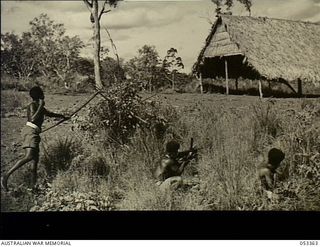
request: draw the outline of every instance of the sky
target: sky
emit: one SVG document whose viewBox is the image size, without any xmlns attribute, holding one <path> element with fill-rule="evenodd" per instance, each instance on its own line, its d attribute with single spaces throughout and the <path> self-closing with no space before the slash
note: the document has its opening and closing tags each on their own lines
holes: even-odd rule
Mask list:
<svg viewBox="0 0 320 247">
<path fill-rule="evenodd" d="M 166 1 L 156 0 L 150 1 L 142 0 L 138 1 L 132 0 L 127 0 L 121 2 L 107 14 L 103 15 L 101 25 L 102 45 L 111 49 L 110 41 L 103 27 L 107 27 L 117 48 L 119 56 L 126 61 L 137 55 L 138 49 L 145 45 L 154 45 L 161 58 L 166 55 L 166 51 L 172 47 L 176 48 L 185 66 L 184 72 L 189 73 L 200 51 L 211 28 L 210 22 L 215 20 L 214 4 L 209 0 L 192 0 Z M 1 33 L 12 32 L 19 34 L 30 29 L 29 22 L 42 13 L 46 13 L 53 20 L 57 23 L 63 23 L 67 30 L 66 34 L 71 36 L 78 35 L 85 43 L 89 43 L 92 33 L 92 28 L 89 20 L 90 14 L 83 1 L 78 0 L 70 1 L 5 1 L 1 0 Z M 253 0 L 252 16 L 261 16 L 265 17 L 316 22 L 320 22 L 320 0 Z M 236 3 L 232 9 L 233 15 L 248 15 L 244 7 Z M 92 49 L 89 45 L 81 54 L 88 57 L 92 56 Z M 109 56 L 113 56 L 112 51 Z"/>
</svg>

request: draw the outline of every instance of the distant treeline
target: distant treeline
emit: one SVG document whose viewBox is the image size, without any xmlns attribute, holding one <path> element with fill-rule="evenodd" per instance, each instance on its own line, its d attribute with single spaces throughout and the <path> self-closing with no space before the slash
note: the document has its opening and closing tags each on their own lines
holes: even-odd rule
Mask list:
<svg viewBox="0 0 320 247">
<path fill-rule="evenodd" d="M 53 22 L 46 14 L 42 14 L 29 22 L 30 26 L 29 30 L 19 35 L 12 33 L 1 33 L 1 77 L 4 78 L 2 85 L 2 89 L 8 88 L 27 89 L 34 84 L 39 84 L 48 88 L 60 88 L 73 89 L 79 91 L 89 88 L 91 84 L 94 84 L 94 68 L 92 59 L 80 56 L 82 48 L 93 45 L 90 42 L 86 44 L 77 36 L 70 36 L 66 35 L 66 29 L 63 24 Z M 115 60 L 109 56 L 109 49 L 105 47 L 101 47 L 101 77 L 103 82 L 109 82 L 113 84 L 125 79 L 138 84 L 141 89 L 151 91 L 163 89 L 170 87 L 174 90 L 180 89 L 190 81 L 191 76 L 181 72 L 184 67 L 181 57 L 178 56 L 178 51 L 174 48 L 169 48 L 165 57 L 161 59 L 155 47 L 150 45 L 145 45 L 139 49 L 137 55 L 126 62 L 122 59 Z"/>
</svg>

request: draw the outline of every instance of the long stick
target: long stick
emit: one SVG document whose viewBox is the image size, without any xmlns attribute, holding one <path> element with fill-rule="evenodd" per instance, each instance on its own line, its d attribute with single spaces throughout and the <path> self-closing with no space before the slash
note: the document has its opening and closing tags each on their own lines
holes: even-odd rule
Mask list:
<svg viewBox="0 0 320 247">
<path fill-rule="evenodd" d="M 104 26 L 104 28 L 107 33 L 113 49 L 113 51 L 117 59 L 118 66 L 118 70 L 120 67 L 120 59 L 117 51 L 117 47 L 116 47 L 115 43 L 114 43 L 109 31 L 108 30 L 106 26 Z"/>
<path fill-rule="evenodd" d="M 83 108 L 91 101 L 101 92 L 98 91 L 88 100 L 80 107 L 69 116 L 71 117 L 77 113 Z M 59 121 L 55 124 L 42 131 L 41 133 L 43 133 L 59 125 L 65 121 L 69 119 L 63 119 Z"/>
</svg>

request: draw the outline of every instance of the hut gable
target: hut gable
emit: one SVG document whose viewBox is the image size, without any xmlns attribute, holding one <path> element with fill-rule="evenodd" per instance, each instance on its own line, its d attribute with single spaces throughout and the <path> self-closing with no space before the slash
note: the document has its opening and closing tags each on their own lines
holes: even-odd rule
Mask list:
<svg viewBox="0 0 320 247">
<path fill-rule="evenodd" d="M 230 15 L 221 15 L 213 26 L 211 31 L 206 41 L 205 47 L 201 51 L 197 61 L 193 68 L 193 72 L 199 71 L 199 66 L 203 65 L 207 58 L 224 57 L 236 54 L 241 54 L 245 57 L 246 64 L 263 77 L 270 80 L 277 79 L 283 79 L 287 81 L 293 81 L 299 79 L 303 81 L 320 82 L 320 25 L 316 23 L 265 18 L 259 17 L 234 16 Z"/>
<path fill-rule="evenodd" d="M 207 57 L 214 57 L 236 55 L 241 54 L 241 52 L 236 43 L 232 41 L 229 34 L 226 29 L 226 24 L 222 23 L 217 26 L 217 27 L 214 33 L 213 34 L 211 41 L 206 48 L 204 52 L 204 56 Z"/>
</svg>

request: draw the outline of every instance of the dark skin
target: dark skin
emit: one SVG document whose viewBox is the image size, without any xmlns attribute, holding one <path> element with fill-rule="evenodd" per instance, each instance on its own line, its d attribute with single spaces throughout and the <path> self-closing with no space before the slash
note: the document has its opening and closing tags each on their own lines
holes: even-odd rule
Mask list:
<svg viewBox="0 0 320 247">
<path fill-rule="evenodd" d="M 182 161 L 184 162 L 179 161 L 179 158 L 188 153 L 190 153 L 188 151 L 184 152 L 178 152 L 178 150 L 170 153 L 167 153 L 167 157 L 161 160 L 161 163 L 157 168 L 155 172 L 155 177 L 161 181 L 163 181 L 170 177 L 179 176 L 182 174 L 185 168 L 188 163 L 187 161 Z"/>
<path fill-rule="evenodd" d="M 43 123 L 45 118 L 45 116 L 58 118 L 69 119 L 61 114 L 54 113 L 47 110 L 44 106 L 45 105 L 44 96 L 43 92 L 38 95 L 38 98 L 34 98 L 32 103 L 30 103 L 27 109 L 27 120 L 32 123 L 36 125 L 41 129 Z M 10 169 L 6 173 L 1 181 L 2 186 L 7 192 L 8 190 L 7 183 L 9 178 L 12 174 L 14 172 L 21 167 L 31 161 L 32 161 L 32 183 L 34 187 L 37 180 L 37 168 L 39 160 L 39 148 L 26 147 L 25 150 L 25 155 L 22 159 L 18 160 L 16 164 Z"/>
<path fill-rule="evenodd" d="M 279 162 L 272 162 L 274 163 L 269 162 L 268 164 L 262 164 L 259 168 L 259 177 L 261 181 L 262 185 L 263 188 L 267 190 L 273 190 L 275 186 L 275 184 L 277 173 L 276 169 L 280 166 L 281 161 Z"/>
</svg>

